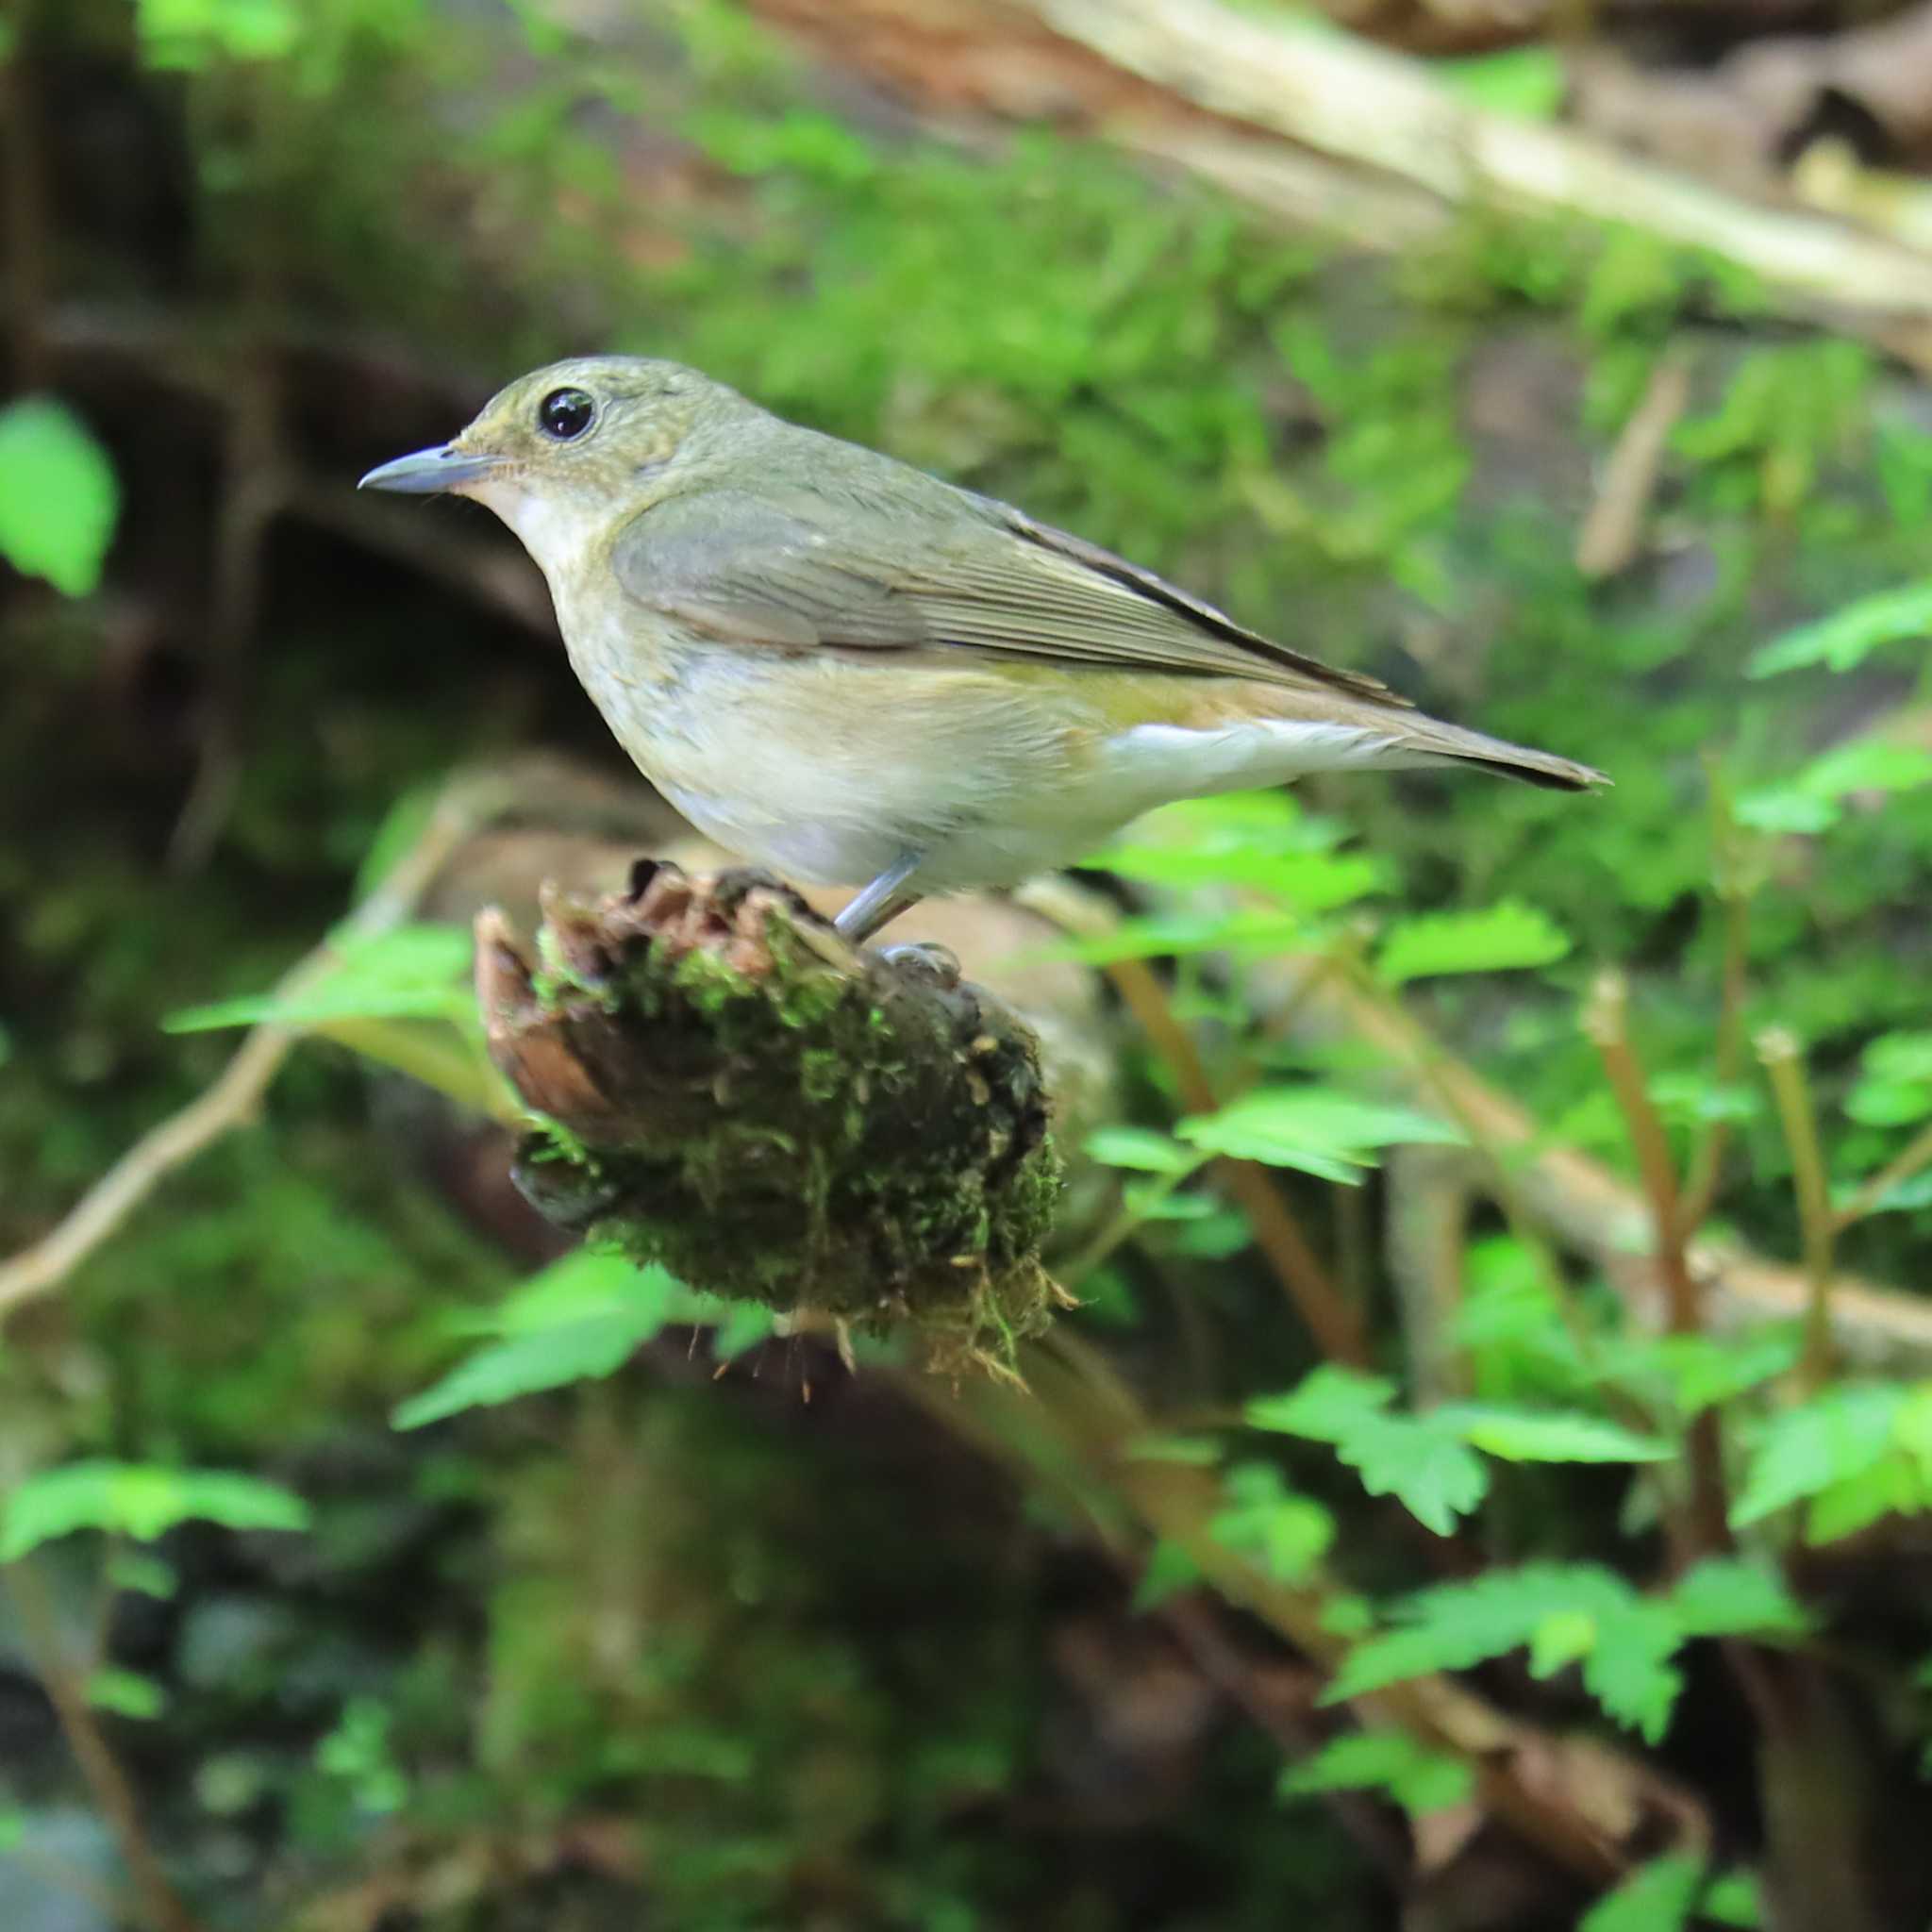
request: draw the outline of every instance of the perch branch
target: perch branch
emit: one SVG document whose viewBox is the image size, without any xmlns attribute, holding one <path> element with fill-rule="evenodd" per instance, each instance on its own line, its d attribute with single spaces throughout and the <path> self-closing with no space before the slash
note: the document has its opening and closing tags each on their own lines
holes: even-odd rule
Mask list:
<svg viewBox="0 0 1932 1932">
<path fill-rule="evenodd" d="M 518 1184 L 547 1217 L 668 1266 L 692 1287 L 725 1297 L 863 1323 L 908 1321 L 937 1367 L 1010 1369 L 1019 1338 L 1042 1328 L 1059 1293 L 1039 1259 L 1061 1183 L 1036 1038 L 994 995 L 919 958 L 908 961 L 854 949 L 797 894 L 755 872 L 691 879 L 675 866 L 643 861 L 627 890 L 589 903 L 548 893 L 536 974 L 493 908 L 477 917 L 477 991 L 492 1058 L 542 1124 L 524 1139 Z"/>
</svg>

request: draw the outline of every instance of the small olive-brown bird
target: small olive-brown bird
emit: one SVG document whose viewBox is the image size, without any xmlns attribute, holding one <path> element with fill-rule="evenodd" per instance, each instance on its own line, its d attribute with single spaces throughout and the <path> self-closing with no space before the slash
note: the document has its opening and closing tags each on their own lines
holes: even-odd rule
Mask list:
<svg viewBox="0 0 1932 1932">
<path fill-rule="evenodd" d="M 511 382 L 451 442 L 386 462 L 360 479 L 364 488 L 474 496 L 512 528 L 545 574 L 573 667 L 625 749 L 660 791 L 706 835 L 756 862 L 807 882 L 863 887 L 838 923 L 860 941 L 927 893 L 1006 885 L 1085 857 L 1141 812 L 1177 798 L 1281 783 L 1313 771 L 1466 764 L 1566 791 L 1607 782 L 1588 766 L 1424 716 L 1374 678 L 1322 664 L 1105 549 L 880 454 L 783 421 L 691 368 L 614 355 L 562 361 Z"/>
</svg>

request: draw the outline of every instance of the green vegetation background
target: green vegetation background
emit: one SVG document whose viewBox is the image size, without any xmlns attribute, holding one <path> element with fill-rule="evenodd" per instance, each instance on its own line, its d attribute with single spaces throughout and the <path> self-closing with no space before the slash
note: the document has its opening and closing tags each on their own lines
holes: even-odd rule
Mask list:
<svg viewBox="0 0 1932 1932">
<path fill-rule="evenodd" d="M 1416 993 L 1436 1024 L 1565 1141 L 1627 1166 L 1622 1126 L 1574 1011 L 1601 967 L 1622 967 L 1672 1130 L 1738 1118 L 1722 1216 L 1773 1254 L 1799 1249 L 1787 1151 L 1769 1101 L 1713 1081 L 1725 864 L 1751 874 L 1750 1019 L 1804 1040 L 1839 1181 L 1872 1174 L 1932 1111 L 1924 992 L 1932 767 L 1916 653 L 1880 645 L 1852 667 L 1753 676 L 1754 656 L 1798 623 L 1918 580 L 1932 488 L 1928 394 L 1857 344 L 1788 328 L 1738 276 L 1625 233 L 1581 235 L 1484 218 L 1400 263 L 1307 240 L 1085 142 L 1024 134 L 979 153 L 824 105 L 811 76 L 725 6 L 669 8 L 611 54 L 522 7 L 512 27 L 376 2 L 91 5 L 36 23 L 35 72 L 162 133 L 179 177 L 130 214 L 84 177 L 51 259 L 75 296 L 166 319 L 186 340 L 75 391 L 117 471 L 121 531 L 105 589 L 8 596 L 1 718 L 0 1237 L 15 1247 L 49 1225 L 142 1128 L 207 1084 L 231 1042 L 157 1030 L 171 1010 L 266 985 L 336 918 L 391 808 L 449 769 L 540 740 L 616 762 L 561 663 L 412 573 L 299 527 L 275 538 L 264 609 L 228 690 L 241 710 L 233 791 L 203 864 L 167 863 L 211 676 L 186 621 L 159 654 L 187 682 L 116 685 L 117 602 L 200 582 L 216 443 L 194 391 L 290 336 L 335 385 L 331 415 L 292 432 L 321 488 L 456 424 L 341 347 L 364 339 L 488 387 L 549 357 L 593 345 L 685 358 L 789 414 L 939 469 L 1155 565 L 1308 649 L 1384 675 L 1428 705 L 1607 768 L 1617 790 L 1600 804 L 1433 777 L 1314 791 L 1380 870 L 1368 916 L 1522 902 L 1570 938 L 1541 972 L 1431 981 Z M 1277 1749 L 1239 1724 L 1213 1726 L 1185 1763 L 1123 1745 L 1069 1648 L 1104 1643 L 1117 1688 L 1152 1665 L 1123 1634 L 1118 1586 L 1069 1528 L 863 1387 L 808 1409 L 776 1356 L 754 1387 L 639 1372 L 405 1437 L 389 1415 L 461 1353 L 463 1324 L 523 1273 L 396 1152 L 409 1126 L 346 1055 L 298 1055 L 262 1118 L 187 1171 L 0 1347 L 0 1475 L 95 1457 L 257 1470 L 308 1499 L 307 1533 L 176 1531 L 165 1595 L 120 1591 L 112 1619 L 123 1750 L 183 1884 L 219 1924 L 261 1924 L 368 1881 L 392 1886 L 401 1924 L 1090 1927 L 1387 1924 L 1384 1892 L 1324 1812 L 1276 1805 Z M 1604 452 L 1668 349 L 1692 371 L 1645 558 L 1608 585 L 1587 582 L 1571 555 Z M 1209 1336 L 1219 1403 L 1288 1384 L 1308 1362 L 1224 1211 L 1164 1256 Z M 42 1707 L 21 1688 L 20 1742 L 0 1766 L 10 1885 L 34 1897 L 30 1841 L 111 1864 Z M 1854 1234 L 1847 1263 L 1911 1285 L 1932 1224 L 1923 1190 Z M 1491 1548 L 1551 1558 L 1618 1547 L 1594 1502 L 1595 1544 L 1532 1489 Z M 1173 1340 L 1130 1267 L 1078 1324 L 1133 1352 Z M 94 1587 L 97 1552 L 64 1541 L 40 1559 L 70 1620 Z M 1716 1778 L 1727 1815 L 1749 1819 L 1747 1766 Z M 0 1616 L 0 1666 L 27 1685 L 24 1638 Z M 1478 1268 L 1516 1265 L 1491 1232 Z"/>
</svg>

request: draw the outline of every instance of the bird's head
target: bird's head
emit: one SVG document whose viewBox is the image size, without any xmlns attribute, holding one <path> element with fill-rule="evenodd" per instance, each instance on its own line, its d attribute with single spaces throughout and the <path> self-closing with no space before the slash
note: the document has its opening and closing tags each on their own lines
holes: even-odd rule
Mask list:
<svg viewBox="0 0 1932 1932">
<path fill-rule="evenodd" d="M 501 390 L 450 442 L 400 457 L 367 473 L 358 487 L 418 493 L 455 491 L 486 504 L 514 531 L 548 575 L 568 567 L 598 535 L 657 499 L 690 452 L 692 430 L 732 407 L 749 408 L 734 392 L 681 364 L 641 358 L 605 356 L 562 360 L 524 375 Z"/>
</svg>

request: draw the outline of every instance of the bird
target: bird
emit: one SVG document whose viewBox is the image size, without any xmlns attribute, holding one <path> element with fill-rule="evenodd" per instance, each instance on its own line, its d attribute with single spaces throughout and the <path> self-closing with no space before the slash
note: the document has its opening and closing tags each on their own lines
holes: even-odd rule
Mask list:
<svg viewBox="0 0 1932 1932">
<path fill-rule="evenodd" d="M 835 923 L 857 945 L 927 895 L 1008 886 L 1087 858 L 1143 811 L 1178 799 L 1284 783 L 1313 772 L 1463 765 L 1573 792 L 1609 782 L 1588 765 L 1435 719 L 1371 675 L 1332 666 L 1245 626 L 1213 605 L 1097 544 L 881 453 L 780 418 L 723 383 L 673 360 L 605 354 L 561 360 L 511 381 L 452 440 L 371 469 L 358 487 L 414 493 L 452 492 L 482 502 L 515 534 L 545 575 L 572 667 L 625 751 L 668 801 L 715 842 L 794 881 L 858 888 Z"/>
</svg>

